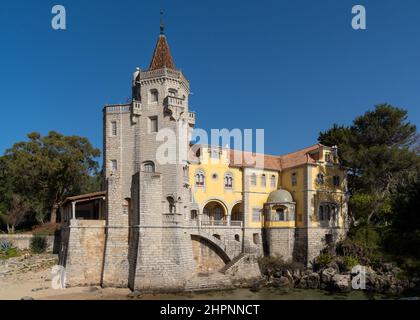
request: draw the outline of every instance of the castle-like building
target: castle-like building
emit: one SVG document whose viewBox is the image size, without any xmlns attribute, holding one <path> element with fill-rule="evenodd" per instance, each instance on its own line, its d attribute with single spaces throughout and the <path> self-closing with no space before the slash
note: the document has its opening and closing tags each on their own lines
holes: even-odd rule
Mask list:
<svg viewBox="0 0 420 320">
<path fill-rule="evenodd" d="M 336 149 L 318 144 L 284 155 L 254 155 L 220 146 L 198 145 L 187 148 L 197 115 L 189 110 L 190 87 L 187 78 L 175 66 L 162 25 L 161 30 L 149 68 L 144 71 L 136 69 L 132 82 L 132 101 L 127 104 L 105 106 L 103 110 L 104 135 L 104 191 L 96 193 L 68 198 L 61 206 L 62 236 L 60 263 L 66 267 L 68 285 L 96 285 L 126 287 L 143 290 L 178 290 L 195 289 L 191 279 L 198 275 L 219 273 L 229 277 L 229 270 L 236 268 L 236 276 L 244 267 L 243 277 L 256 275 L 249 268 L 249 256 L 275 255 L 309 264 L 325 246 L 336 241 L 345 234 L 347 211 L 346 173 L 340 166 Z M 159 134 L 163 129 L 173 132 L 177 140 L 165 151 L 174 156 L 175 161 L 161 161 L 160 150 L 163 142 Z M 257 156 L 263 160 L 259 165 L 245 160 Z"/>
</svg>

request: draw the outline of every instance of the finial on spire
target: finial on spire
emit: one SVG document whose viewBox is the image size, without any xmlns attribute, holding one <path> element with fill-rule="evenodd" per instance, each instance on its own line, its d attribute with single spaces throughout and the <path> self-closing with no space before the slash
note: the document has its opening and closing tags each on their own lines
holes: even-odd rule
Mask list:
<svg viewBox="0 0 420 320">
<path fill-rule="evenodd" d="M 160 10 L 160 34 L 163 35 L 164 35 L 164 26 L 163 17 L 164 11 L 162 10 Z"/>
</svg>

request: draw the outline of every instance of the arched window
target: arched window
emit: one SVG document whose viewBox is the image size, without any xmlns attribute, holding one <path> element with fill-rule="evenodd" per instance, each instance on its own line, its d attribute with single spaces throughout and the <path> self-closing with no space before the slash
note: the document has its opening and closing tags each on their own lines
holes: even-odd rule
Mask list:
<svg viewBox="0 0 420 320">
<path fill-rule="evenodd" d="M 235 237 L 235 241 L 240 242 L 240 235 L 237 234 L 233 237 Z"/>
<path fill-rule="evenodd" d="M 217 206 L 214 210 L 214 219 L 217 220 L 222 220 L 223 218 L 223 212 L 222 208 L 218 207 Z"/>
<path fill-rule="evenodd" d="M 167 197 L 169 212 L 170 213 L 174 213 L 176 212 L 176 208 L 174 198 L 172 197 Z"/>
<path fill-rule="evenodd" d="M 257 182 L 257 178 L 255 173 L 253 173 L 250 177 L 250 181 L 252 186 L 256 186 Z"/>
<path fill-rule="evenodd" d="M 275 217 L 274 221 L 285 221 L 285 215 L 284 208 L 277 208 L 276 211 Z"/>
<path fill-rule="evenodd" d="M 224 179 L 224 187 L 227 188 L 232 188 L 233 186 L 233 177 L 231 173 L 226 173 Z"/>
<path fill-rule="evenodd" d="M 151 89 L 150 91 L 149 98 L 149 102 L 153 103 L 157 103 L 158 101 L 158 95 L 159 97 L 158 90 L 156 89 Z"/>
<path fill-rule="evenodd" d="M 191 210 L 191 220 L 197 220 L 198 218 L 198 214 L 197 210 Z"/>
<path fill-rule="evenodd" d="M 291 176 L 291 180 L 292 186 L 296 186 L 297 184 L 297 173 L 295 172 L 293 172 Z"/>
<path fill-rule="evenodd" d="M 321 185 L 324 184 L 324 174 L 320 173 L 318 173 L 317 178 L 317 183 Z"/>
<path fill-rule="evenodd" d="M 261 176 L 261 185 L 262 187 L 266 187 L 266 176 L 267 175 L 263 174 Z"/>
<path fill-rule="evenodd" d="M 340 186 L 340 177 L 336 175 L 337 176 L 333 176 L 333 185 L 337 187 Z"/>
<path fill-rule="evenodd" d="M 205 176 L 204 172 L 200 171 L 195 174 L 195 184 L 196 186 L 200 186 L 200 187 L 205 185 Z"/>
<path fill-rule="evenodd" d="M 175 89 L 171 88 L 167 91 L 169 91 L 169 96 L 173 97 L 177 97 L 178 95 L 178 91 Z"/>
<path fill-rule="evenodd" d="M 146 161 L 148 162 L 144 162 L 142 167 L 142 171 L 145 172 L 150 173 L 154 173 L 155 171 L 155 166 L 153 162 L 151 161 Z"/>
<path fill-rule="evenodd" d="M 271 183 L 271 188 L 276 188 L 276 177 L 277 176 L 273 175 L 271 177 L 270 185 Z"/>
<path fill-rule="evenodd" d="M 189 168 L 188 166 L 184 166 L 183 169 L 183 176 L 184 182 L 188 182 L 189 176 Z"/>
</svg>

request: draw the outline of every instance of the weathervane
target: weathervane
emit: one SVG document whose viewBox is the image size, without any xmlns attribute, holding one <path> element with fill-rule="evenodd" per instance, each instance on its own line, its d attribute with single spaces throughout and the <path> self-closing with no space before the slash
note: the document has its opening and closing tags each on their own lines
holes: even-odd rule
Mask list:
<svg viewBox="0 0 420 320">
<path fill-rule="evenodd" d="M 164 11 L 162 10 L 160 10 L 160 34 L 163 35 L 164 33 L 164 26 L 163 17 Z"/>
</svg>

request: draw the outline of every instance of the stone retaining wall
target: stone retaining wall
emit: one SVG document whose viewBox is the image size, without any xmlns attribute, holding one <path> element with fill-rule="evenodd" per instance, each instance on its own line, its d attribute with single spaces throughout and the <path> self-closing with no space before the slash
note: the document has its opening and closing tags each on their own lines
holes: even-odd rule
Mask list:
<svg viewBox="0 0 420 320">
<path fill-rule="evenodd" d="M 31 234 L 15 234 L 13 235 L 0 235 L 0 241 L 5 240 L 10 241 L 13 245 L 15 247 L 21 250 L 25 250 L 30 249 L 31 240 L 34 236 Z M 47 250 L 48 252 L 52 252 L 54 248 L 54 241 L 55 237 L 53 236 L 46 236 L 47 242 Z"/>
</svg>

